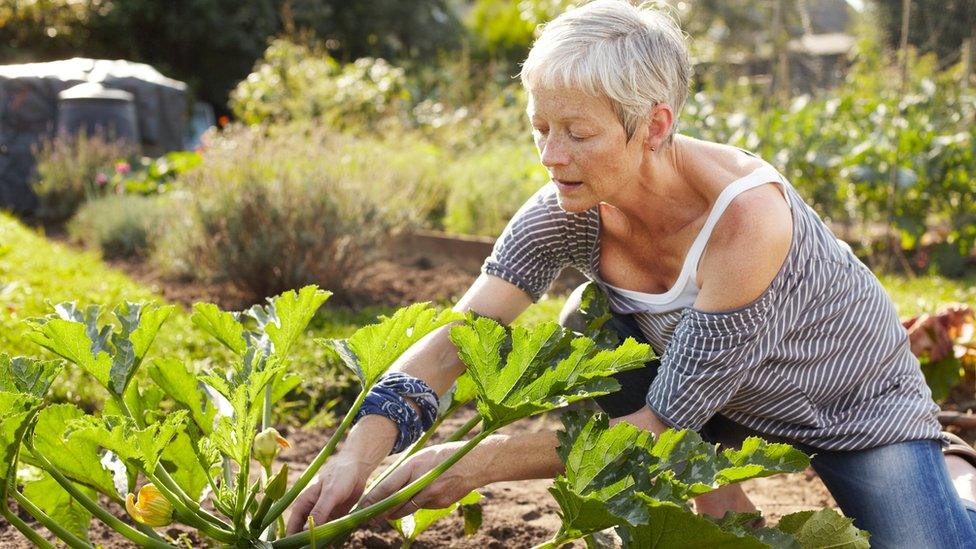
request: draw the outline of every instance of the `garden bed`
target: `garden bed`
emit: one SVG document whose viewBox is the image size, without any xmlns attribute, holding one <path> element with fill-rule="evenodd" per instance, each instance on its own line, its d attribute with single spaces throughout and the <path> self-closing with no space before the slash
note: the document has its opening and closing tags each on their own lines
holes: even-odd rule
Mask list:
<svg viewBox="0 0 976 549">
<path fill-rule="evenodd" d="M 464 537 L 461 517 L 453 516 L 443 519 L 422 534 L 412 547 L 416 549 L 441 548 L 500 549 L 514 547 L 530 547 L 548 540 L 559 526 L 558 507 L 548 491 L 551 480 L 537 480 L 497 483 L 482 489 L 483 525 L 475 535 Z M 799 510 L 837 507 L 813 470 L 808 470 L 802 473 L 776 476 L 746 482 L 744 486 L 754 503 L 763 510 L 765 516 L 775 522 L 782 516 Z M 296 479 L 322 446 L 330 433 L 326 430 L 290 430 L 282 429 L 282 433 L 294 446 L 279 457 L 280 461 L 289 463 L 291 480 Z M 400 547 L 400 537 L 391 527 L 384 525 L 358 531 L 351 536 L 345 546 L 353 548 L 383 549 Z M 97 521 L 93 521 L 90 540 L 105 547 L 126 548 L 136 546 Z M 506 428 L 504 432 L 517 433 L 559 428 L 561 424 L 555 414 L 520 421 Z M 27 549 L 33 547 L 21 534 L 7 524 L 0 524 L 0 548 Z M 440 432 L 450 433 L 471 417 L 473 411 L 463 410 L 444 423 Z M 120 506 L 113 509 L 116 516 L 125 517 L 125 512 Z M 182 529 L 160 529 L 171 535 L 177 535 Z M 573 547 L 583 548 L 585 544 L 578 542 Z"/>
</svg>

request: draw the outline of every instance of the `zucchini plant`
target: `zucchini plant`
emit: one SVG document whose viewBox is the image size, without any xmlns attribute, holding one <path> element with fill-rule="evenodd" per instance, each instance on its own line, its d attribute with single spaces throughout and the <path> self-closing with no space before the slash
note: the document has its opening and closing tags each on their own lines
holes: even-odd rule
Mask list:
<svg viewBox="0 0 976 549">
<path fill-rule="evenodd" d="M 317 340 L 334 350 L 356 376 L 362 388 L 340 424 L 306 469 L 292 482 L 286 463 L 276 468 L 275 456 L 289 444 L 274 430 L 273 405 L 302 381 L 289 369 L 289 352 L 330 294 L 311 286 L 282 294 L 239 314 L 223 311 L 211 304 L 195 304 L 191 322 L 231 352 L 230 364 L 205 364 L 200 370 L 166 356 L 145 360 L 158 331 L 174 308 L 125 302 L 113 311 L 114 321 L 104 323 L 96 306 L 81 310 L 73 303 L 57 304 L 52 315 L 30 321 L 31 339 L 62 360 L 0 357 L 0 513 L 39 548 L 54 545 L 8 507 L 11 500 L 70 548 L 91 548 L 87 532 L 94 517 L 137 545 L 159 549 L 176 547 L 179 542 L 158 529 L 177 522 L 194 529 L 201 544 L 285 549 L 338 543 L 360 525 L 408 501 L 488 436 L 512 422 L 619 389 L 612 374 L 639 367 L 653 356 L 650 348 L 631 339 L 614 342 L 596 333 L 606 318 L 592 292 L 585 299 L 589 338 L 553 324 L 507 328 L 488 318 L 435 309 L 426 304 L 409 305 L 342 340 Z M 438 423 L 378 478 L 386 475 L 424 445 L 443 419 L 474 399 L 478 413 L 450 438 L 459 441 L 480 425 L 480 430 L 443 463 L 385 499 L 305 531 L 285 537 L 281 516 L 331 455 L 351 425 L 368 391 L 406 349 L 433 331 L 453 323 L 449 334 L 468 370 L 443 399 Z M 661 508 L 696 521 L 683 501 L 716 485 L 803 466 L 806 458 L 792 449 L 758 442 L 752 450 L 718 454 L 695 439 L 693 433 L 667 433 L 656 441 L 635 428 L 569 416 L 560 451 L 568 468 L 552 489 L 564 512 L 564 525 L 551 543 L 556 544 L 614 526 L 623 527 L 633 546 L 641 546 Z M 44 400 L 52 381 L 67 364 L 81 369 L 105 389 L 105 405 L 99 414 Z M 427 510 L 395 525 L 408 543 L 446 511 Z M 471 512 L 470 529 L 479 523 L 473 494 L 459 503 Z M 722 532 L 746 528 L 743 518 L 729 517 Z M 586 449 L 594 446 L 613 448 L 598 459 Z M 105 502 L 126 508 L 129 518 L 118 517 Z M 587 512 L 568 512 L 582 501 Z"/>
</svg>

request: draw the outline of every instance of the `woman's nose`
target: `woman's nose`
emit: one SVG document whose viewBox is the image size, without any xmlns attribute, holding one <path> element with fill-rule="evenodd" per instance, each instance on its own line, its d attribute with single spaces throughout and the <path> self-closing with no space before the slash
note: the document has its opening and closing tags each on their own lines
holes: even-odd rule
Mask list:
<svg viewBox="0 0 976 549">
<path fill-rule="evenodd" d="M 540 143 L 540 154 L 542 164 L 547 167 L 561 166 L 569 163 L 569 155 L 564 146 L 560 144 L 558 139 L 552 139 L 551 137 Z"/>
</svg>

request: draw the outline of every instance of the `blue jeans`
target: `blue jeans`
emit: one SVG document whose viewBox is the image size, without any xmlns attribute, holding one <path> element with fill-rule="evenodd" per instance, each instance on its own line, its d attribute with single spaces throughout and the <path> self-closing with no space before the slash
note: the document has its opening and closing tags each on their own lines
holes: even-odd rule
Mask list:
<svg viewBox="0 0 976 549">
<path fill-rule="evenodd" d="M 711 442 L 738 448 L 747 436 L 759 436 L 770 441 L 788 443 L 812 456 L 812 465 L 845 515 L 853 519 L 856 526 L 869 532 L 871 546 L 878 548 L 933 549 L 976 549 L 976 506 L 964 503 L 951 483 L 939 441 L 933 440 L 906 441 L 858 451 L 831 451 L 814 448 L 794 441 L 753 431 L 717 413 L 701 430 L 701 437 Z M 657 372 L 659 362 L 654 360 L 643 368 L 618 374 L 622 390 L 597 399 L 597 403 L 611 416 L 627 415 L 642 408 L 647 389 Z M 630 315 L 616 315 L 608 324 L 623 336 L 646 341 Z"/>
</svg>

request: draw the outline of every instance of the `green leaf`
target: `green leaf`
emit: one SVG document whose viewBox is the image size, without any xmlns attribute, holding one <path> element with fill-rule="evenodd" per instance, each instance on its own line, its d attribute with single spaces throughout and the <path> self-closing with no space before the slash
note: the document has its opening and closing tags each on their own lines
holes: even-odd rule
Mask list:
<svg viewBox="0 0 976 549">
<path fill-rule="evenodd" d="M 47 407 L 41 411 L 33 430 L 32 442 L 36 451 L 44 456 L 66 476 L 75 481 L 95 489 L 100 492 L 114 498 L 119 498 L 111 473 L 102 465 L 97 443 L 86 439 L 72 438 L 67 440 L 63 438 L 68 425 L 85 416 L 83 411 L 71 404 L 58 404 Z"/>
<path fill-rule="evenodd" d="M 88 533 L 92 515 L 67 492 L 61 485 L 45 472 L 41 472 L 41 479 L 26 483 L 22 493 L 52 519 L 82 539 L 88 541 Z M 83 486 L 78 486 L 80 490 L 90 497 L 95 499 L 95 491 Z"/>
<path fill-rule="evenodd" d="M 331 297 L 331 292 L 321 290 L 311 285 L 300 289 L 298 293 L 294 291 L 289 291 L 268 300 L 270 304 L 262 309 L 269 320 L 263 329 L 273 344 L 274 348 L 274 355 L 283 360 L 287 357 L 293 345 L 302 335 L 317 311 L 325 301 Z M 250 310 L 254 311 L 259 306 L 255 306 Z"/>
<path fill-rule="evenodd" d="M 175 401 L 188 410 L 194 422 L 205 434 L 209 434 L 213 428 L 213 421 L 216 414 L 216 408 L 207 396 L 195 374 L 180 361 L 176 359 L 167 358 L 153 360 L 148 367 L 148 373 L 150 377 L 156 384 L 160 388 Z"/>
<path fill-rule="evenodd" d="M 608 378 L 616 372 L 641 367 L 652 355 L 650 347 L 630 339 L 614 350 L 599 350 L 592 341 L 584 337 L 573 338 L 572 333 L 553 323 L 544 323 L 530 328 L 514 327 L 509 334 L 499 323 L 481 316 L 452 328 L 450 335 L 479 393 L 478 410 L 486 419 L 486 429 L 496 429 L 522 417 L 563 406 L 572 402 L 605 394 L 619 388 L 615 380 Z"/>
<path fill-rule="evenodd" d="M 236 319 L 232 313 L 221 311 L 216 305 L 208 303 L 194 303 L 193 308 L 194 312 L 191 316 L 191 322 L 200 329 L 213 337 L 226 347 L 238 355 L 242 356 L 246 353 L 247 346 L 243 336 L 244 326 Z"/>
<path fill-rule="evenodd" d="M 85 416 L 69 423 L 66 437 L 69 442 L 80 439 L 110 450 L 124 460 L 132 460 L 140 462 L 148 474 L 153 474 L 165 448 L 170 444 L 173 439 L 185 429 L 186 411 L 179 410 L 170 414 L 161 422 L 139 429 L 131 418 L 120 416 L 105 416 L 99 417 Z"/>
<path fill-rule="evenodd" d="M 31 323 L 32 332 L 27 335 L 30 340 L 77 365 L 95 378 L 101 385 L 110 390 L 110 371 L 112 367 L 112 358 L 104 349 L 104 345 L 97 340 L 93 341 L 85 324 L 72 320 L 66 320 L 58 318 L 51 318 L 42 321 L 36 320 Z"/>
<path fill-rule="evenodd" d="M 624 549 L 696 549 L 704 547 L 720 549 L 769 549 L 768 545 L 753 537 L 740 537 L 732 533 L 724 531 L 710 520 L 674 503 L 646 500 L 649 519 L 647 523 L 638 526 L 626 525 L 616 529 L 622 540 Z"/>
<path fill-rule="evenodd" d="M 186 433 L 182 431 L 165 448 L 161 455 L 161 463 L 180 487 L 195 501 L 199 501 L 204 489 L 208 484 L 208 476 L 197 458 L 192 441 Z"/>
<path fill-rule="evenodd" d="M 865 549 L 870 546 L 868 533 L 855 527 L 852 520 L 841 515 L 831 509 L 822 509 L 818 511 L 804 511 L 784 516 L 777 525 L 777 529 L 793 535 L 803 549 L 822 548 L 827 547 L 849 549 Z"/>
<path fill-rule="evenodd" d="M 0 353 L 0 391 L 27 393 L 40 398 L 44 397 L 54 379 L 61 371 L 63 364 L 61 360 L 40 360 L 32 358 L 20 357 L 11 358 L 6 354 Z"/>
<path fill-rule="evenodd" d="M 434 509 L 421 509 L 412 514 L 399 519 L 389 521 L 392 526 L 407 540 L 411 542 L 416 540 L 419 535 L 439 520 L 450 515 L 462 505 L 467 506 L 476 505 L 481 499 L 481 495 L 477 492 L 471 492 L 463 498 L 447 507 Z"/>
<path fill-rule="evenodd" d="M 460 509 L 463 518 L 464 526 L 463 528 L 465 536 L 470 536 L 475 534 L 481 527 L 483 520 L 483 513 L 480 501 L 482 498 L 481 494 L 477 492 L 472 492 L 459 501 Z"/>
<path fill-rule="evenodd" d="M 3 485 L 0 489 L 0 495 L 6 499 L 8 485 L 7 480 L 9 474 L 14 473 L 12 466 L 18 454 L 22 439 L 27 429 L 42 405 L 42 401 L 35 396 L 24 393 L 0 392 L 0 481 L 3 481 Z"/>
<path fill-rule="evenodd" d="M 716 480 L 722 485 L 783 473 L 799 472 L 810 466 L 810 459 L 807 455 L 787 444 L 775 443 L 769 443 L 757 437 L 748 437 L 743 443 L 740 450 L 728 449 L 723 451 L 722 456 L 731 465 L 719 471 Z"/>
<path fill-rule="evenodd" d="M 116 395 L 123 395 L 155 338 L 159 328 L 175 308 L 124 302 L 113 311 L 121 326 L 120 330 L 115 332 L 107 325 L 99 329 L 97 325 L 98 308 L 94 306 L 88 308 L 83 318 L 72 303 L 64 303 L 54 307 L 58 315 L 33 320 L 31 324 L 33 331 L 28 337 L 33 341 L 83 368 L 105 387 Z"/>
<path fill-rule="evenodd" d="M 387 371 L 397 358 L 412 345 L 433 331 L 447 324 L 463 319 L 465 315 L 449 310 L 438 312 L 427 303 L 418 303 L 398 310 L 390 317 L 381 317 L 379 322 L 359 329 L 347 340 L 316 340 L 321 344 L 333 348 L 345 364 L 356 374 L 365 389 L 369 389 L 381 375 Z"/>
<path fill-rule="evenodd" d="M 615 348 L 620 342 L 619 333 L 615 330 L 603 328 L 606 322 L 613 318 L 607 296 L 596 283 L 590 281 L 584 288 L 581 298 L 579 310 L 586 324 L 586 328 L 583 334 L 596 342 L 600 348 Z"/>
<path fill-rule="evenodd" d="M 645 447 L 649 445 L 650 433 L 623 422 L 609 428 L 607 415 L 570 412 L 562 416 L 565 430 L 558 433 L 560 445 L 557 451 L 565 465 L 565 473 L 557 477 L 550 491 L 561 509 L 562 524 L 559 535 L 577 538 L 620 524 L 623 520 L 611 512 L 610 500 L 628 499 L 632 493 L 636 476 L 640 475 Z"/>
</svg>

